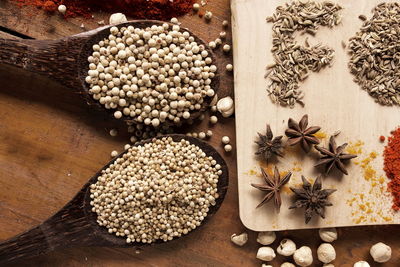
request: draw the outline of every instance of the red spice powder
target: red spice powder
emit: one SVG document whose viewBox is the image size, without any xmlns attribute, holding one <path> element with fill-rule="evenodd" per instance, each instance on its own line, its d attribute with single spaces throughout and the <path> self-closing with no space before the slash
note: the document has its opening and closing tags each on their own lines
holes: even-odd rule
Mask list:
<svg viewBox="0 0 400 267">
<path fill-rule="evenodd" d="M 392 208 L 397 211 L 400 210 L 400 127 L 394 131 L 391 132 L 392 135 L 388 138 L 388 143 L 385 148 L 384 153 L 384 170 L 386 173 L 387 177 L 392 180 L 388 183 L 388 191 L 392 193 L 393 199 L 393 204 Z"/>
<path fill-rule="evenodd" d="M 65 18 L 81 16 L 86 18 L 90 18 L 93 11 L 103 11 L 109 13 L 121 12 L 135 19 L 150 19 L 167 20 L 171 18 L 183 15 L 190 11 L 195 0 L 112 0 L 114 1 L 106 0 L 10 0 L 21 6 L 35 6 L 48 12 L 55 12 L 58 6 L 62 4 L 66 6 L 67 10 L 65 14 Z"/>
</svg>

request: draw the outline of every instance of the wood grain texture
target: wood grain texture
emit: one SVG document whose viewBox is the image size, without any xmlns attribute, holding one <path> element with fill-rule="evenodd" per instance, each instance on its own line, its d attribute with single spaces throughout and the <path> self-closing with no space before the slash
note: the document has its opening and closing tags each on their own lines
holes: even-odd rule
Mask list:
<svg viewBox="0 0 400 267">
<path fill-rule="evenodd" d="M 272 47 L 272 24 L 265 21 L 266 17 L 272 15 L 278 5 L 282 5 L 282 1 L 249 0 L 245 1 L 236 0 L 232 2 L 234 19 L 234 44 L 236 48 L 234 58 L 236 63 L 235 80 L 236 114 L 237 122 L 240 216 L 244 225 L 250 229 L 260 231 L 349 226 L 392 224 L 400 224 L 400 213 L 392 211 L 392 195 L 387 192 L 386 185 L 388 181 L 383 170 L 383 154 L 384 144 L 378 140 L 380 135 L 386 136 L 400 124 L 400 107 L 385 107 L 378 104 L 354 82 L 347 65 L 348 59 L 346 51 L 342 46 L 342 41 L 346 41 L 358 31 L 363 22 L 357 17 L 361 14 L 371 17 L 370 10 L 381 1 L 377 0 L 370 0 L 359 3 L 337 0 L 344 9 L 341 13 L 343 20 L 342 24 L 332 28 L 320 27 L 315 37 L 307 37 L 313 46 L 319 42 L 335 49 L 335 57 L 332 67 L 323 69 L 318 73 L 310 72 L 308 79 L 300 83 L 300 87 L 305 93 L 304 101 L 305 107 L 298 105 L 292 109 L 273 104 L 267 94 L 266 89 L 269 82 L 264 77 L 266 66 L 274 61 L 270 51 Z M 261 208 L 255 209 L 262 196 L 250 183 L 259 183 L 259 168 L 261 159 L 255 155 L 256 147 L 254 141 L 258 132 L 265 133 L 266 123 L 270 124 L 274 135 L 283 135 L 289 118 L 299 121 L 304 114 L 309 114 L 309 126 L 316 125 L 321 126 L 326 137 L 321 140 L 321 146 L 326 147 L 330 136 L 338 130 L 342 131 L 336 139 L 338 145 L 348 142 L 350 147 L 359 142 L 361 151 L 347 166 L 350 175 L 343 175 L 337 171 L 333 171 L 323 179 L 323 187 L 338 189 L 329 198 L 334 207 L 326 207 L 325 220 L 315 216 L 307 225 L 304 221 L 304 209 L 289 210 L 293 202 L 293 195 L 288 187 L 299 187 L 301 183 L 301 175 L 315 179 L 322 172 L 314 167 L 320 154 L 315 150 L 306 156 L 298 147 L 286 149 L 286 155 L 276 163 L 281 171 L 292 171 L 293 175 L 282 194 L 283 203 L 279 215 L 274 209 L 272 203 Z M 303 45 L 305 36 L 297 36 L 298 44 Z M 377 153 L 376 159 L 370 158 L 370 152 Z M 240 52 L 247 48 L 246 54 Z"/>
<path fill-rule="evenodd" d="M 102 113 L 89 108 L 86 103 L 58 84 L 43 78 L 27 73 L 20 73 L 16 70 L 0 68 L 0 81 L 8 81 L 0 84 L 0 241 L 9 238 L 39 224 L 65 205 L 97 170 L 107 163 L 111 151 L 115 149 L 121 151 L 128 137 L 123 124 L 110 119 Z M 260 266 L 261 262 L 254 257 L 259 246 L 256 242 L 256 233 L 249 231 L 249 242 L 243 247 L 234 246 L 229 240 L 231 234 L 241 232 L 245 230 L 239 219 L 236 171 L 236 152 L 224 155 L 228 164 L 231 177 L 229 189 L 222 207 L 211 221 L 196 233 L 172 245 L 166 244 L 141 250 L 139 254 L 129 248 L 73 248 L 60 250 L 9 266 L 71 267 L 90 266 L 102 267 L 149 266 Z M 84 22 L 88 30 L 97 27 L 97 18 L 106 18 L 109 14 L 96 15 L 93 21 L 84 21 L 80 18 L 66 21 L 58 16 L 48 16 L 42 12 L 29 8 L 20 9 L 4 1 L 0 1 L 0 25 L 39 39 L 55 39 L 81 32 L 79 25 Z M 377 266 L 396 267 L 400 259 L 398 226 L 374 227 L 341 228 L 335 246 L 338 257 L 334 262 L 335 266 L 351 267 L 354 262 L 363 259 L 373 263 L 368 251 L 371 245 L 382 240 L 393 248 L 393 258 L 391 262 Z M 193 32 L 207 41 L 215 40 L 222 29 L 220 22 L 224 19 L 230 19 L 229 0 L 216 0 L 208 3 L 203 10 L 211 10 L 214 15 L 212 22 L 206 26 L 198 16 L 187 15 L 183 20 L 183 26 L 191 28 Z M 320 242 L 317 231 L 313 230 L 279 232 L 277 240 L 271 245 L 274 249 L 283 237 L 291 238 L 299 245 L 310 245 L 316 260 L 316 249 Z M 229 136 L 235 149 L 235 119 L 220 119 L 218 124 L 211 127 L 214 134 L 209 142 L 222 154 L 223 150 L 220 140 L 223 135 Z M 220 96 L 233 95 L 232 75 L 221 75 Z M 207 119 L 181 131 L 201 131 L 210 128 Z M 231 57 L 226 57 L 218 50 L 219 69 L 223 69 L 227 63 L 231 63 Z M 118 128 L 120 133 L 116 138 L 110 137 L 108 131 L 112 128 Z M 278 255 L 272 266 L 288 260 Z M 35 11 L 33 16 L 28 15 L 30 9 Z M 228 42 L 230 42 L 230 29 L 228 29 Z M 315 266 L 322 266 L 316 261 Z"/>
</svg>

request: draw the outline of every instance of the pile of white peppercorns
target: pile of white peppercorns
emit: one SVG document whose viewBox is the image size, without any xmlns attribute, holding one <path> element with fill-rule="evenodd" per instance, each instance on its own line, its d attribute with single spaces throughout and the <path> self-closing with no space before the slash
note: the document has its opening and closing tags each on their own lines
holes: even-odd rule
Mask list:
<svg viewBox="0 0 400 267">
<path fill-rule="evenodd" d="M 157 240 L 167 241 L 185 234 L 198 227 L 207 215 L 210 206 L 216 205 L 216 200 L 219 196 L 217 192 L 217 184 L 222 171 L 221 167 L 212 157 L 207 155 L 197 146 L 184 139 L 176 142 L 170 137 L 163 137 L 143 145 L 130 147 L 124 155 L 117 159 L 107 169 L 103 170 L 96 183 L 90 186 L 92 212 L 97 213 L 97 220 L 98 224 L 107 228 L 110 233 L 126 238 L 127 243 L 136 242 L 151 243 Z"/>
<path fill-rule="evenodd" d="M 214 96 L 215 92 L 211 86 L 212 80 L 215 76 L 217 69 L 204 45 L 196 42 L 194 37 L 188 31 L 182 31 L 179 25 L 164 24 L 160 25 L 154 25 L 144 29 L 131 26 L 118 28 L 114 26 L 110 28 L 110 35 L 106 38 L 93 46 L 93 54 L 88 58 L 89 66 L 88 75 L 85 80 L 90 86 L 89 94 L 107 109 L 113 110 L 115 118 L 119 119 L 125 116 L 136 123 L 157 127 L 167 122 L 178 125 L 184 120 L 189 119 L 193 113 L 205 107 L 205 98 Z"/>
</svg>

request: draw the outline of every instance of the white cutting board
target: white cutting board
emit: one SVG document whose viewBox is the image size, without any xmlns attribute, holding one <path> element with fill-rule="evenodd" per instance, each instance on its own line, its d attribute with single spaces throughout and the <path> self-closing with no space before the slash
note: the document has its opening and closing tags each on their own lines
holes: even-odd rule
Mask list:
<svg viewBox="0 0 400 267">
<path fill-rule="evenodd" d="M 385 145 L 379 142 L 379 135 L 387 135 L 400 124 L 400 107 L 382 107 L 354 82 L 347 66 L 349 57 L 340 42 L 346 41 L 357 32 L 363 22 L 357 18 L 361 13 L 371 18 L 371 9 L 382 0 L 349 1 L 337 0 L 342 6 L 343 23 L 331 29 L 321 27 L 315 37 L 309 39 L 312 45 L 321 42 L 335 49 L 336 53 L 333 66 L 322 70 L 318 73 L 311 72 L 309 78 L 299 86 L 305 91 L 305 107 L 297 106 L 293 109 L 273 105 L 266 93 L 267 81 L 264 77 L 266 65 L 273 62 L 270 50 L 272 45 L 272 23 L 266 23 L 266 17 L 272 15 L 279 4 L 285 4 L 283 0 L 231 0 L 234 45 L 234 63 L 237 151 L 240 217 L 244 225 L 251 230 L 260 231 L 365 225 L 396 224 L 400 223 L 400 213 L 393 212 L 391 208 L 392 203 L 390 194 L 386 192 L 386 184 L 388 180 L 384 174 L 382 153 Z M 263 182 L 259 175 L 260 162 L 254 154 L 256 150 L 255 140 L 257 132 L 265 133 L 266 122 L 270 124 L 274 135 L 284 135 L 289 116 L 298 121 L 303 114 L 308 114 L 311 125 L 322 126 L 322 131 L 329 135 L 340 129 L 341 133 L 336 139 L 339 145 L 345 142 L 356 143 L 361 140 L 364 144 L 356 147 L 361 148 L 362 152 L 348 167 L 349 175 L 341 177 L 335 173 L 323 179 L 323 187 L 338 189 L 330 198 L 335 206 L 326 208 L 326 219 L 312 219 L 308 224 L 304 224 L 304 210 L 288 210 L 293 197 L 287 187 L 283 190 L 282 197 L 283 203 L 279 215 L 274 209 L 272 202 L 257 209 L 255 208 L 264 195 L 249 184 Z M 299 186 L 302 174 L 308 178 L 315 178 L 319 173 L 313 166 L 317 160 L 292 150 L 278 163 L 279 171 L 293 171 L 289 186 Z M 369 180 L 365 179 L 361 161 L 374 151 L 379 155 L 375 158 L 367 165 L 377 173 Z M 327 145 L 328 137 L 322 140 L 322 145 Z"/>
</svg>

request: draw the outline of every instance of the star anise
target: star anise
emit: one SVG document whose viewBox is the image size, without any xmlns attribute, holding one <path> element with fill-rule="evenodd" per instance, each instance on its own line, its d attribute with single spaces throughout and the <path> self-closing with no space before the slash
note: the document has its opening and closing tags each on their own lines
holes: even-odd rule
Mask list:
<svg viewBox="0 0 400 267">
<path fill-rule="evenodd" d="M 254 154 L 258 155 L 262 155 L 267 162 L 273 155 L 281 156 L 282 157 L 283 155 L 281 151 L 282 147 L 282 137 L 284 136 L 278 136 L 274 138 L 273 139 L 273 134 L 269 125 L 267 124 L 266 134 L 264 135 L 263 135 L 259 133 L 258 132 L 259 138 L 256 142 L 258 146 L 258 151 Z"/>
<path fill-rule="evenodd" d="M 290 188 L 295 194 L 297 198 L 295 202 L 289 209 L 300 208 L 305 207 L 305 222 L 306 224 L 310 221 L 314 214 L 316 214 L 325 219 L 325 207 L 333 205 L 327 199 L 329 195 L 336 191 L 336 189 L 322 189 L 321 177 L 318 177 L 312 186 L 310 182 L 306 180 L 304 176 L 302 176 L 303 185 L 301 189 L 294 188 Z"/>
<path fill-rule="evenodd" d="M 269 201 L 273 198 L 274 198 L 274 203 L 277 208 L 279 213 L 279 211 L 281 206 L 282 200 L 281 202 L 280 191 L 281 187 L 287 183 L 289 181 L 292 174 L 290 171 L 283 179 L 281 179 L 280 174 L 277 167 L 275 165 L 274 173 L 273 177 L 271 177 L 267 174 L 263 168 L 261 168 L 262 175 L 264 180 L 267 183 L 263 184 L 250 184 L 254 187 L 266 193 L 266 194 L 260 203 L 257 207 L 257 208 L 261 206 Z"/>
<path fill-rule="evenodd" d="M 315 166 L 316 167 L 323 165 L 325 165 L 325 173 L 328 174 L 332 168 L 334 166 L 347 176 L 348 173 L 344 164 L 343 163 L 353 158 L 357 157 L 357 155 L 349 154 L 344 152 L 347 145 L 347 143 L 342 144 L 342 145 L 338 147 L 333 136 L 331 136 L 329 142 L 329 149 L 324 148 L 319 146 L 314 146 L 322 155 L 321 157 Z"/>
<path fill-rule="evenodd" d="M 288 122 L 288 128 L 285 133 L 288 138 L 288 144 L 292 146 L 300 143 L 302 148 L 304 152 L 308 153 L 311 149 L 312 145 L 319 144 L 319 140 L 313 135 L 321 129 L 317 126 L 312 126 L 307 128 L 308 124 L 308 116 L 306 113 L 299 122 L 300 123 L 295 122 L 291 117 Z"/>
</svg>

